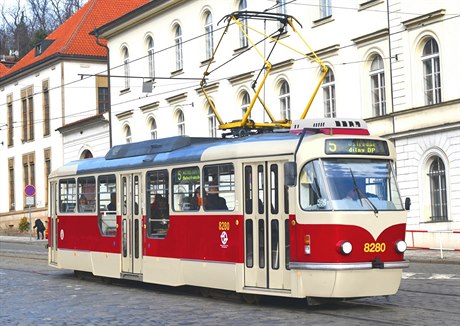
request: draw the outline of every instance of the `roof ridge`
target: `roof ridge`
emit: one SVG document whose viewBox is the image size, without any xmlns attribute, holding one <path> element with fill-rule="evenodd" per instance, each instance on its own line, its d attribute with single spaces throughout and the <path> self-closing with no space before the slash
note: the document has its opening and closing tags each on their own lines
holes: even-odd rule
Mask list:
<svg viewBox="0 0 460 326">
<path fill-rule="evenodd" d="M 86 5 L 88 5 L 89 8 L 84 12 L 81 19 L 80 18 L 76 27 L 72 33 L 67 39 L 65 45 L 63 45 L 61 49 L 61 53 L 65 53 L 65 52 L 73 42 L 73 41 L 76 37 L 80 31 L 81 28 L 87 20 L 90 15 L 96 4 L 97 0 L 89 0 Z M 75 15 L 71 16 L 75 18 Z"/>
</svg>

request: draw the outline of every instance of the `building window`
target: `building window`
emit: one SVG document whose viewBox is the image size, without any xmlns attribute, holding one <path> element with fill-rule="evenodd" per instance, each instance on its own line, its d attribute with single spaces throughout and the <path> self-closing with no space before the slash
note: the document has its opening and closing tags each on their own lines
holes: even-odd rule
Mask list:
<svg viewBox="0 0 460 326">
<path fill-rule="evenodd" d="M 277 13 L 282 15 L 286 15 L 286 0 L 276 0 L 276 9 Z M 286 27 L 283 23 L 279 22 L 278 25 L 279 29 L 284 28 L 280 31 L 282 32 L 286 32 Z"/>
<path fill-rule="evenodd" d="M 291 118 L 290 105 L 290 90 L 289 85 L 286 81 L 282 81 L 280 88 L 279 96 L 280 108 L 281 118 L 285 120 L 290 120 Z"/>
<path fill-rule="evenodd" d="M 213 54 L 214 49 L 213 38 L 213 29 L 212 14 L 209 12 L 207 12 L 205 22 L 205 32 L 206 52 L 206 59 L 211 59 Z"/>
<path fill-rule="evenodd" d="M 182 33 L 181 28 L 178 24 L 175 29 L 175 40 L 174 38 L 175 45 L 175 49 L 176 67 L 176 71 L 184 69 L 183 68 L 183 58 L 182 39 Z"/>
<path fill-rule="evenodd" d="M 147 42 L 147 50 L 148 64 L 149 78 L 150 76 L 153 80 L 155 76 L 154 56 L 154 44 L 153 39 L 152 37 L 148 37 Z"/>
<path fill-rule="evenodd" d="M 332 11 L 331 0 L 322 0 L 318 1 L 321 3 L 319 5 L 320 9 L 320 18 L 325 18 L 331 16 L 332 16 Z"/>
<path fill-rule="evenodd" d="M 441 158 L 435 157 L 431 164 L 430 164 L 428 176 L 430 181 L 431 210 L 431 217 L 432 221 L 448 221 L 447 208 L 447 195 L 446 182 L 445 167 L 443 162 Z"/>
<path fill-rule="evenodd" d="M 44 150 L 44 186 L 45 190 L 44 195 L 45 201 L 45 205 L 48 205 L 48 181 L 49 175 L 51 172 L 51 148 L 48 148 Z"/>
<path fill-rule="evenodd" d="M 35 187 L 35 155 L 34 153 L 31 153 L 23 155 L 23 184 L 24 188 L 28 185 L 34 185 Z"/>
<path fill-rule="evenodd" d="M 49 88 L 48 81 L 43 81 L 42 85 L 43 101 L 43 135 L 46 136 L 50 135 L 50 111 L 49 92 Z"/>
<path fill-rule="evenodd" d="M 239 31 L 239 44 L 240 48 L 244 48 L 248 46 L 248 40 L 246 36 L 248 33 L 248 29 L 247 24 L 248 26 L 248 21 L 246 17 L 244 17 L 239 19 L 239 20 L 242 24 L 242 30 Z M 238 10 L 241 11 L 246 11 L 247 9 L 247 4 L 246 0 L 241 0 L 239 3 Z"/>
<path fill-rule="evenodd" d="M 386 114 L 385 86 L 384 65 L 381 56 L 377 55 L 373 60 L 371 66 L 370 72 L 371 86 L 372 97 L 373 115 L 376 116 L 381 116 Z"/>
<path fill-rule="evenodd" d="M 208 108 L 208 132 L 210 137 L 217 137 L 217 120 L 214 112 L 211 107 L 210 105 Z"/>
<path fill-rule="evenodd" d="M 122 52 L 123 54 L 123 59 L 124 77 L 124 82 L 125 90 L 129 89 L 130 87 L 130 76 L 129 57 L 129 52 L 127 47 L 124 47 Z"/>
<path fill-rule="evenodd" d="M 244 116 L 248 110 L 250 103 L 250 97 L 248 92 L 244 91 L 243 95 L 242 96 L 241 107 L 242 113 L 243 118 Z M 251 117 L 251 114 L 249 114 L 248 119 L 252 118 Z"/>
<path fill-rule="evenodd" d="M 333 71 L 328 66 L 328 71 L 323 82 L 323 93 L 324 113 L 325 118 L 335 118 L 336 116 L 335 90 L 335 79 Z"/>
<path fill-rule="evenodd" d="M 108 86 L 108 78 L 105 76 L 96 76 L 96 80 L 97 102 L 97 107 L 98 113 L 103 113 L 108 111 L 110 102 L 109 99 L 110 94 Z"/>
<path fill-rule="evenodd" d="M 108 87 L 99 87 L 97 88 L 98 94 L 98 111 L 99 113 L 103 113 L 109 110 L 109 91 Z"/>
<path fill-rule="evenodd" d="M 15 210 L 15 184 L 14 163 L 14 158 L 9 158 L 8 161 L 8 175 L 9 181 L 8 179 L 9 189 L 9 210 L 11 211 Z"/>
<path fill-rule="evenodd" d="M 131 130 L 129 125 L 125 125 L 124 130 L 125 143 L 126 142 L 128 144 L 132 143 L 132 137 Z"/>
<path fill-rule="evenodd" d="M 184 115 L 182 111 L 180 109 L 177 114 L 177 119 L 178 135 L 182 135 L 181 136 L 185 135 L 185 124 Z"/>
<path fill-rule="evenodd" d="M 425 105 L 431 105 L 436 104 L 441 102 L 441 84 L 440 67 L 440 63 L 439 48 L 437 42 L 431 37 L 426 43 L 423 49 L 423 54 L 422 58 L 423 68 L 424 81 L 425 93 Z"/>
<path fill-rule="evenodd" d="M 33 91 L 33 87 L 31 86 L 21 91 L 22 116 L 22 141 L 25 142 L 34 140 L 34 114 Z"/>
<path fill-rule="evenodd" d="M 10 96 L 7 96 L 7 128 L 8 132 L 7 141 L 8 147 L 10 147 L 14 145 L 14 141 L 13 114 L 13 99 L 12 95 L 8 95 Z"/>
<path fill-rule="evenodd" d="M 157 131 L 157 127 L 156 120 L 153 118 L 152 117 L 149 121 L 150 131 L 150 139 L 156 139 L 158 138 Z"/>
</svg>

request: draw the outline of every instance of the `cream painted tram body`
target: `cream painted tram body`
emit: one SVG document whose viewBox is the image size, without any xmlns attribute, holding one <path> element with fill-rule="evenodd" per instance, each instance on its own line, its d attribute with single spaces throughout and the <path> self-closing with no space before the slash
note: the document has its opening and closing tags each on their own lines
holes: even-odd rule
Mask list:
<svg viewBox="0 0 460 326">
<path fill-rule="evenodd" d="M 223 139 L 176 137 L 115 146 L 104 157 L 71 162 L 50 174 L 49 264 L 54 267 L 92 273 L 102 277 L 135 279 L 144 282 L 174 286 L 189 285 L 205 288 L 230 290 L 245 294 L 268 295 L 302 298 L 350 298 L 395 294 L 399 288 L 402 271 L 409 264 L 404 259 L 406 214 L 399 195 L 394 176 L 395 151 L 391 143 L 384 139 L 369 136 L 363 121 L 347 122 L 323 119 L 320 123 L 299 121 L 290 132 L 259 134 L 241 138 Z M 355 198 L 345 197 L 351 191 Z"/>
</svg>

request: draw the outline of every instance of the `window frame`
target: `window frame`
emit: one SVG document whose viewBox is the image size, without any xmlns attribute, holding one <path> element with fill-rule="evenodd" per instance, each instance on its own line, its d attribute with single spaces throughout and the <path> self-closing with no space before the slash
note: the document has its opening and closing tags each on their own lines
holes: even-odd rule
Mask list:
<svg viewBox="0 0 460 326">
<path fill-rule="evenodd" d="M 336 112 L 336 98 L 335 81 L 335 77 L 334 73 L 330 67 L 328 67 L 328 71 L 325 77 L 322 86 L 323 92 L 324 118 L 335 118 L 337 113 Z"/>
<path fill-rule="evenodd" d="M 440 54 L 438 42 L 431 36 L 425 43 L 422 49 L 422 57 L 421 57 L 423 69 L 424 93 L 425 105 L 432 105 L 437 104 L 442 102 L 442 94 L 441 77 Z"/>
<path fill-rule="evenodd" d="M 386 97 L 385 80 L 384 63 L 382 57 L 379 55 L 375 55 L 371 63 L 369 71 L 371 89 L 372 111 L 374 116 L 382 116 L 386 114 Z M 377 67 L 373 66 L 376 62 Z"/>
</svg>

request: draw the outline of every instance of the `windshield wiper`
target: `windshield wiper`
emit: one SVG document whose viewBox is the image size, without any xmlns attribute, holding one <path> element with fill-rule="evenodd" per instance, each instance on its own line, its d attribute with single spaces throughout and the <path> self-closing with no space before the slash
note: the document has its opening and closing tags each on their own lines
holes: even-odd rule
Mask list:
<svg viewBox="0 0 460 326">
<path fill-rule="evenodd" d="M 359 187 L 354 176 L 352 169 L 350 167 L 350 171 L 354 185 L 354 189 L 357 193 L 362 206 L 362 198 L 366 199 L 367 201 L 373 209 L 375 214 L 378 214 L 378 210 L 377 208 L 370 200 L 367 196 Z"/>
</svg>

